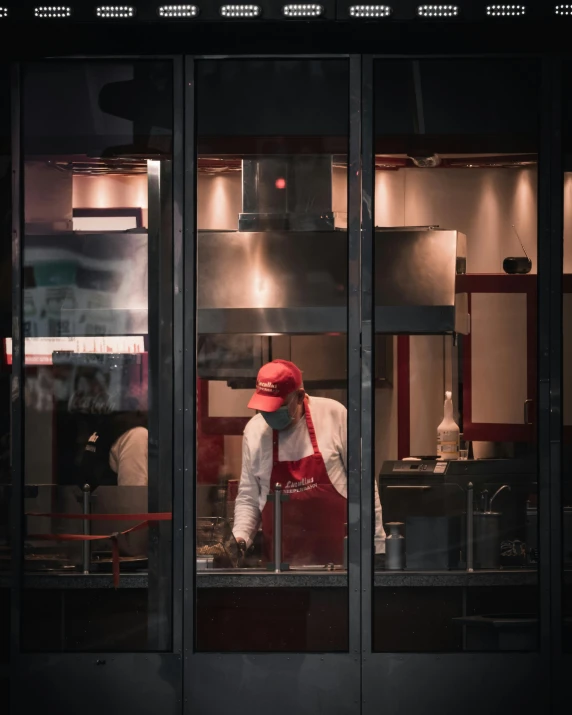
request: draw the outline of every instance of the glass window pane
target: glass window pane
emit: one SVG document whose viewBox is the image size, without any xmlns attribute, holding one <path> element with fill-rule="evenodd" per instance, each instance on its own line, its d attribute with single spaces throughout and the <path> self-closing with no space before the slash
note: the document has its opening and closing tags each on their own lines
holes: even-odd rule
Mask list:
<svg viewBox="0 0 572 715">
<path fill-rule="evenodd" d="M 171 208 L 172 70 L 171 62 L 83 61 L 26 64 L 23 75 L 23 150 L 24 170 L 23 305 L 25 420 L 24 450 L 25 486 L 25 574 L 22 617 L 23 649 L 34 651 L 129 651 L 162 650 L 170 648 L 171 532 L 170 518 L 172 485 L 169 378 L 160 377 L 159 364 L 168 358 L 171 349 L 159 329 L 171 330 L 169 308 L 158 298 L 161 289 L 169 294 L 172 237 L 167 226 Z M 165 522 L 144 515 L 166 513 Z"/>
<path fill-rule="evenodd" d="M 4 345 L 12 330 L 11 321 L 12 303 L 11 296 L 12 284 L 11 235 L 11 205 L 12 195 L 10 101 L 10 65 L 3 61 L 0 65 L 0 91 L 5 99 L 0 109 L 0 215 L 2 219 L 0 230 L 0 346 L 2 352 L 0 374 L 0 614 L 0 632 L 8 634 L 10 625 L 10 606 L 9 573 L 11 569 L 11 558 L 9 525 L 10 491 L 11 424 L 10 369 L 6 363 Z M 8 682 L 9 638 L 2 638 L 0 650 L 0 692 L 4 685 L 8 693 Z"/>
<path fill-rule="evenodd" d="M 572 372 L 571 368 L 572 362 L 572 134 L 570 130 L 570 120 L 572 116 L 572 64 L 568 62 L 565 66 L 564 85 L 564 131 L 563 135 L 564 151 L 564 221 L 563 254 L 563 377 L 562 387 L 563 419 L 562 479 L 563 527 L 562 541 L 563 559 L 563 613 L 562 636 L 563 650 L 568 654 L 572 653 Z"/>
<path fill-rule="evenodd" d="M 348 69 L 346 61 L 202 61 L 197 64 L 198 188 L 197 482 L 197 647 L 199 651 L 345 651 L 348 646 L 348 599 L 345 563 L 347 508 L 347 207 Z M 248 406 L 256 390 L 257 403 Z"/>
<path fill-rule="evenodd" d="M 375 327 L 382 355 L 393 354 L 393 365 L 376 366 L 375 413 L 375 466 L 386 534 L 385 555 L 375 563 L 373 629 L 374 650 L 387 652 L 526 651 L 538 649 L 538 602 L 536 334 L 538 90 L 539 67 L 533 62 L 465 60 L 383 61 L 375 62 Z"/>
</svg>

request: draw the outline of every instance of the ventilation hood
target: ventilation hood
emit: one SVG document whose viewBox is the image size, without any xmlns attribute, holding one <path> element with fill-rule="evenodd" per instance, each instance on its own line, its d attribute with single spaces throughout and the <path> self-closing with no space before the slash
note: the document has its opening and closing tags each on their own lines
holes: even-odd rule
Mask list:
<svg viewBox="0 0 572 715">
<path fill-rule="evenodd" d="M 347 234 L 340 231 L 257 231 L 253 232 L 201 232 L 198 238 L 199 265 L 198 284 L 198 331 L 202 334 L 295 334 L 346 333 L 348 320 L 347 251 Z M 375 332 L 394 334 L 439 334 L 468 333 L 467 296 L 457 291 L 457 276 L 464 271 L 466 242 L 463 234 L 453 230 L 412 228 L 404 230 L 380 230 L 375 232 Z"/>
<path fill-rule="evenodd" d="M 239 231 L 198 232 L 198 329 L 200 334 L 318 334 L 347 332 L 348 278 L 347 231 L 336 230 L 332 205 L 334 156 L 303 155 L 280 157 L 260 157 L 243 161 L 243 210 L 239 218 Z M 442 334 L 468 331 L 467 297 L 457 292 L 457 276 L 466 270 L 466 237 L 458 231 L 427 227 L 378 229 L 375 233 L 375 329 L 377 333 L 398 334 Z"/>
</svg>

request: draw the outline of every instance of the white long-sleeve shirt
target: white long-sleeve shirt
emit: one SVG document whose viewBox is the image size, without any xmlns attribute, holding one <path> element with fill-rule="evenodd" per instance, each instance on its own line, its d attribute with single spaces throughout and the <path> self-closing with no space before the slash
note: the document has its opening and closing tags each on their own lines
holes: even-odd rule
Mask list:
<svg viewBox="0 0 572 715">
<path fill-rule="evenodd" d="M 122 434 L 111 447 L 109 455 L 109 464 L 112 470 L 117 473 L 119 486 L 147 486 L 148 482 L 148 430 L 141 426 L 130 429 Z"/>
<path fill-rule="evenodd" d="M 242 472 L 235 506 L 233 531 L 235 538 L 242 538 L 250 545 L 259 527 L 261 514 L 267 500 L 273 463 L 273 432 L 261 415 L 256 415 L 248 423 L 244 432 L 242 451 Z M 341 403 L 328 398 L 310 397 L 309 402 L 319 450 L 323 457 L 330 481 L 340 495 L 347 499 L 347 410 Z M 279 461 L 295 461 L 311 455 L 313 450 L 305 418 L 302 418 L 294 427 L 279 432 Z M 375 553 L 385 553 L 385 534 L 382 521 L 382 511 L 377 486 L 375 482 Z"/>
</svg>

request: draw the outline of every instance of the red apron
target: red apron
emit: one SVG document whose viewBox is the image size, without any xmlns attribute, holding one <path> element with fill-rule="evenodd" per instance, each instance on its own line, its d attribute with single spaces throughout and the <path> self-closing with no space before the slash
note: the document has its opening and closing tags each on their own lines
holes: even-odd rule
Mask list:
<svg viewBox="0 0 572 715">
<path fill-rule="evenodd" d="M 343 564 L 343 543 L 347 518 L 347 501 L 331 483 L 322 455 L 319 451 L 309 405 L 307 400 L 305 406 L 305 417 L 314 454 L 295 461 L 278 461 L 279 432 L 273 430 L 273 465 L 270 482 L 270 491 L 273 492 L 277 483 L 282 485 L 283 493 L 289 495 L 289 500 L 282 504 L 283 537 L 282 552 L 282 561 L 292 566 L 303 565 L 323 565 L 328 563 Z M 273 503 L 268 501 L 262 511 L 262 527 L 266 561 L 272 561 L 273 527 Z"/>
</svg>

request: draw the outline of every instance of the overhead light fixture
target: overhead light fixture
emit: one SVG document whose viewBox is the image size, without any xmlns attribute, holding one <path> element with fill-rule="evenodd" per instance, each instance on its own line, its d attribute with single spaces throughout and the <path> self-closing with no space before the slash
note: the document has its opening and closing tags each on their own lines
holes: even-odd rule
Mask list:
<svg viewBox="0 0 572 715">
<path fill-rule="evenodd" d="M 96 9 L 96 13 L 97 17 L 104 19 L 131 18 L 135 16 L 135 8 L 131 6 L 98 6 Z"/>
<path fill-rule="evenodd" d="M 282 7 L 282 12 L 285 17 L 318 17 L 322 15 L 324 11 L 323 6 L 318 4 L 287 4 Z"/>
<path fill-rule="evenodd" d="M 2 7 L 0 7 L 0 18 L 4 18 L 8 17 L 8 8 Z"/>
<path fill-rule="evenodd" d="M 486 12 L 488 16 L 501 17 L 507 17 L 524 16 L 526 13 L 526 6 L 522 5 L 516 5 L 512 4 L 508 5 L 487 5 Z"/>
<path fill-rule="evenodd" d="M 386 5 L 354 5 L 349 7 L 349 16 L 356 18 L 378 18 L 389 17 L 393 11 L 391 7 Z"/>
<path fill-rule="evenodd" d="M 427 18 L 456 17 L 459 15 L 459 7 L 455 5 L 446 5 L 432 4 L 430 5 L 422 5 L 417 8 L 417 12 L 418 16 Z"/>
<path fill-rule="evenodd" d="M 35 17 L 40 18 L 69 18 L 72 13 L 72 8 L 68 6 L 43 6 L 34 8 L 34 13 Z"/>
<path fill-rule="evenodd" d="M 163 18 L 192 18 L 197 16 L 199 12 L 199 8 L 195 5 L 190 5 L 166 5 L 158 7 L 158 15 Z"/>
<path fill-rule="evenodd" d="M 220 13 L 224 18 L 253 18 L 261 15 L 261 7 L 257 5 L 245 4 L 230 4 L 221 6 Z"/>
<path fill-rule="evenodd" d="M 555 14 L 561 16 L 572 16 L 572 5 L 570 4 L 560 4 L 562 5 L 557 5 L 555 8 Z"/>
</svg>

